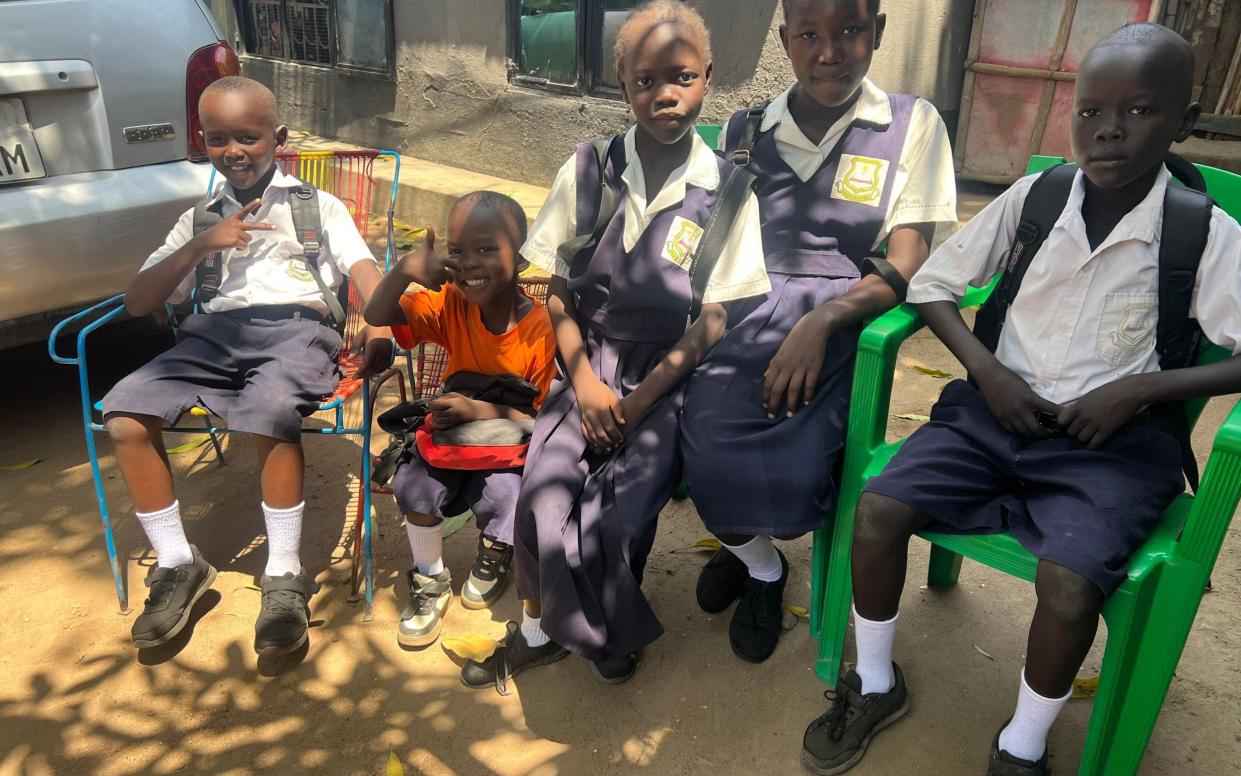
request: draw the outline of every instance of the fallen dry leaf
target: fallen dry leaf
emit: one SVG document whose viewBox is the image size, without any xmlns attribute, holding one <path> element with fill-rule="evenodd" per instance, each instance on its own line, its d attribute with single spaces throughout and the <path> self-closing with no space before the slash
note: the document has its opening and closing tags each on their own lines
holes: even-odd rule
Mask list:
<svg viewBox="0 0 1241 776">
<path fill-rule="evenodd" d="M 404 770 L 403 765 L 400 760 L 394 752 L 390 750 L 388 757 L 386 768 L 386 776 L 404 776 Z"/>
<path fill-rule="evenodd" d="M 41 462 L 44 459 L 36 458 L 13 464 L 0 465 L 0 471 L 11 472 L 19 471 L 30 468 L 35 465 Z"/>
<path fill-rule="evenodd" d="M 808 619 L 809 615 L 808 609 L 805 607 L 793 605 L 784 605 L 784 610 L 800 619 Z"/>
<path fill-rule="evenodd" d="M 452 637 L 442 637 L 441 642 L 443 649 L 465 659 L 470 659 L 481 662 L 493 654 L 498 645 L 495 640 L 475 634 L 469 634 L 464 636 Z"/>
<path fill-rule="evenodd" d="M 1076 700 L 1093 698 L 1096 695 L 1099 681 L 1099 676 L 1092 676 L 1094 677 L 1078 678 L 1073 681 L 1071 698 Z"/>
<path fill-rule="evenodd" d="M 973 648 L 980 654 L 990 660 L 994 661 L 995 659 L 992 655 L 985 651 L 976 644 L 972 644 Z"/>
<path fill-rule="evenodd" d="M 912 421 L 922 422 L 926 422 L 930 420 L 929 416 L 920 414 L 910 413 L 906 414 L 901 414 L 893 415 L 894 418 Z"/>
<path fill-rule="evenodd" d="M 189 441 L 173 447 L 167 448 L 167 452 L 174 454 L 187 452 L 202 446 L 207 443 L 210 439 L 209 435 L 204 434 Z"/>
<path fill-rule="evenodd" d="M 714 552 L 719 550 L 722 546 L 718 539 L 708 537 L 700 540 L 689 546 L 675 549 L 670 551 L 672 553 L 695 552 Z"/>
<path fill-rule="evenodd" d="M 937 369 L 916 365 L 912 365 L 912 369 L 918 373 L 939 379 L 947 379 L 953 377 L 953 375 L 947 372 Z"/>
</svg>

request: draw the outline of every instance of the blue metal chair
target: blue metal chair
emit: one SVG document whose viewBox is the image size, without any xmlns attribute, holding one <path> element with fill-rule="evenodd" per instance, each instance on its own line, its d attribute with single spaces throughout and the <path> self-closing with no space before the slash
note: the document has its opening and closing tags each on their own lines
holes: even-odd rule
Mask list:
<svg viewBox="0 0 1241 776">
<path fill-rule="evenodd" d="M 352 529 L 353 566 L 351 576 L 353 600 L 359 596 L 363 567 L 365 580 L 366 621 L 370 619 L 374 588 L 370 474 L 372 461 L 370 443 L 374 399 L 379 386 L 356 377 L 362 354 L 349 351 L 354 337 L 363 326 L 360 298 L 352 285 L 349 290 L 343 348 L 338 362 L 344 376 L 333 394 L 322 401 L 317 416 L 328 425 L 303 428 L 303 434 L 361 437 L 361 460 L 359 472 L 358 517 Z M 99 463 L 95 434 L 105 431 L 102 421 L 102 400 L 93 400 L 88 371 L 87 340 L 92 333 L 123 315 L 123 294 L 119 294 L 59 322 L 49 336 L 48 351 L 54 362 L 77 367 L 83 428 L 97 503 L 121 613 L 129 613 L 125 579 L 116 550 L 114 534 Z M 375 185 L 374 160 L 381 156 L 392 158 L 395 164 L 386 219 L 384 269 L 389 267 L 393 258 L 393 220 L 401 158 L 392 150 L 282 152 L 276 158 L 283 171 L 338 197 L 348 208 L 364 238 L 368 230 Z M 188 415 L 202 419 L 202 426 L 183 425 L 181 419 L 166 431 L 172 433 L 208 433 L 217 455 L 224 462 L 217 435 L 226 433 L 203 408 L 194 408 Z M 362 416 L 361 425 L 348 425 L 343 411 L 347 400 L 360 393 Z M 62 356 L 56 345 L 63 332 L 79 326 L 72 354 Z"/>
</svg>

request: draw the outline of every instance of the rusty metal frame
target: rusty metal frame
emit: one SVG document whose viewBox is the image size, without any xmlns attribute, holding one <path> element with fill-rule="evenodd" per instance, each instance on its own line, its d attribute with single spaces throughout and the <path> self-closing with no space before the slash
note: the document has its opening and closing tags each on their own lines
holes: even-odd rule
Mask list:
<svg viewBox="0 0 1241 776">
<path fill-rule="evenodd" d="M 1065 0 L 1047 69 L 979 62 L 982 31 L 989 0 L 977 0 L 966 60 L 959 122 L 954 150 L 954 165 L 959 174 L 965 169 L 966 149 L 974 103 L 976 79 L 978 74 L 1042 79 L 1048 81 L 1044 87 L 1030 140 L 1027 156 L 1037 155 L 1042 145 L 1057 82 L 1076 82 L 1077 73 L 1060 70 L 1068 44 L 1079 0 Z M 991 183 L 1011 183 L 1011 176 L 980 174 L 970 174 L 968 179 Z M 1153 0 L 1147 17 L 1152 22 L 1158 19 L 1164 8 L 1164 0 Z"/>
</svg>

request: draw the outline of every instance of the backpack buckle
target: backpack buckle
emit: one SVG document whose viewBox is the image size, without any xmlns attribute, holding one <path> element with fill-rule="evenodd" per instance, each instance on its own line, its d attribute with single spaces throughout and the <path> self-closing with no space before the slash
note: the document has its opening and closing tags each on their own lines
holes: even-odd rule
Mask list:
<svg viewBox="0 0 1241 776">
<path fill-rule="evenodd" d="M 749 165 L 751 161 L 751 153 L 749 149 L 737 149 L 732 152 L 732 161 L 735 166 L 740 167 L 745 167 Z"/>
<path fill-rule="evenodd" d="M 318 241 L 312 238 L 303 241 L 303 251 L 305 256 L 309 258 L 316 259 L 320 253 L 320 245 Z"/>
<path fill-rule="evenodd" d="M 1008 258 L 1007 269 L 1012 269 L 1017 265 L 1024 254 L 1028 246 L 1037 240 L 1040 234 L 1039 226 L 1029 222 L 1022 222 L 1018 226 L 1012 248 Z"/>
<path fill-rule="evenodd" d="M 313 193 L 311 189 L 306 187 L 300 187 L 293 189 L 294 195 L 303 200 L 309 200 L 313 197 Z"/>
</svg>

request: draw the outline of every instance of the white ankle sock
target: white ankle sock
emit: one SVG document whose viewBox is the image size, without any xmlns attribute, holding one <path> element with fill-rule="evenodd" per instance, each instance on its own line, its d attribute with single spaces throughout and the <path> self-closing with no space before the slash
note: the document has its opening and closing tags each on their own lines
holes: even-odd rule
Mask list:
<svg viewBox="0 0 1241 776">
<path fill-rule="evenodd" d="M 532 647 L 538 647 L 546 644 L 550 641 L 550 637 L 541 629 L 541 618 L 537 617 L 531 617 L 523 611 L 522 620 L 520 626 L 520 630 L 528 645 Z"/>
<path fill-rule="evenodd" d="M 1046 738 L 1051 727 L 1064 705 L 1071 695 L 1071 691 L 1062 698 L 1055 699 L 1043 697 L 1028 686 L 1023 669 L 1017 705 L 1012 719 L 1000 734 L 998 745 L 1001 750 L 1021 759 L 1036 762 L 1042 758 L 1046 750 Z"/>
<path fill-rule="evenodd" d="M 157 556 L 157 565 L 162 568 L 170 568 L 193 563 L 193 554 L 184 532 L 179 509 L 179 501 L 174 501 L 171 505 L 163 509 L 148 513 L 136 512 L 136 516 L 140 523 Z"/>
<path fill-rule="evenodd" d="M 892 652 L 898 614 L 886 621 L 871 621 L 860 616 L 854 607 L 855 634 L 857 657 L 856 671 L 862 680 L 862 694 L 890 691 L 894 685 L 895 677 L 892 662 Z"/>
<path fill-rule="evenodd" d="M 741 546 L 723 545 L 736 556 L 745 563 L 751 577 L 764 582 L 774 582 L 779 580 L 783 572 L 780 558 L 769 536 L 756 536 Z"/>
<path fill-rule="evenodd" d="M 267 534 L 269 553 L 265 570 L 265 574 L 272 577 L 278 577 L 288 573 L 296 575 L 301 571 L 299 549 L 304 507 L 304 502 L 285 509 L 274 509 L 263 503 L 263 509 Z"/>
<path fill-rule="evenodd" d="M 406 528 L 416 568 L 421 574 L 432 577 L 436 576 L 443 572 L 444 568 L 442 555 L 443 543 L 442 523 L 434 526 L 424 526 L 416 525 L 407 521 Z"/>
</svg>

